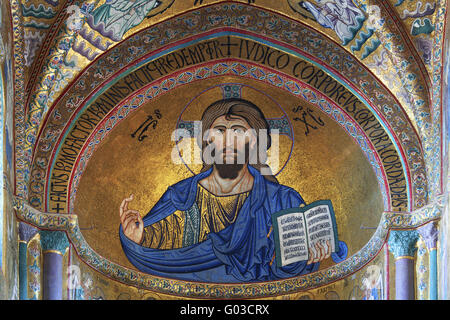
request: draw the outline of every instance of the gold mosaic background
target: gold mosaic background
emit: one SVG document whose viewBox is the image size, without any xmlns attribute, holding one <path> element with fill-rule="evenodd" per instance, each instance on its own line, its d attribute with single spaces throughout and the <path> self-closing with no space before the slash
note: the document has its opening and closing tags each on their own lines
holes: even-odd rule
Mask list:
<svg viewBox="0 0 450 320">
<path fill-rule="evenodd" d="M 292 187 L 300 193 L 307 203 L 322 199 L 331 199 L 335 210 L 340 240 L 345 241 L 349 248 L 349 255 L 358 251 L 372 236 L 374 229 L 366 229 L 360 227 L 377 227 L 383 209 L 382 199 L 375 175 L 368 161 L 355 141 L 333 120 L 319 110 L 314 108 L 314 114 L 319 115 L 326 125 L 305 135 L 303 123 L 292 121 L 294 116 L 292 109 L 299 105 L 305 106 L 305 102 L 281 90 L 270 88 L 270 92 L 262 83 L 229 77 L 200 81 L 188 86 L 179 87 L 145 105 L 118 125 L 99 146 L 90 159 L 79 184 L 75 202 L 75 212 L 78 216 L 83 235 L 92 248 L 105 258 L 127 267 L 134 268 L 128 261 L 123 252 L 118 235 L 119 221 L 119 206 L 123 199 L 131 194 L 135 194 L 135 199 L 129 207 L 138 210 L 143 216 L 147 213 L 170 185 L 191 176 L 185 165 L 172 164 L 171 155 L 173 143 L 170 138 L 182 109 L 190 100 L 204 90 L 220 83 L 237 82 L 249 85 L 255 89 L 244 88 L 241 96 L 259 105 L 267 118 L 283 116 L 281 110 L 261 92 L 266 92 L 283 107 L 293 123 L 295 139 L 294 149 L 291 158 L 282 173 L 277 177 L 280 183 Z M 221 89 L 217 88 L 208 91 L 196 100 L 183 116 L 184 120 L 199 120 L 204 109 L 208 103 L 221 98 Z M 155 130 L 147 131 L 148 137 L 141 142 L 130 137 L 131 133 L 156 109 L 160 109 L 162 116 Z M 280 140 L 281 159 L 287 159 L 291 144 L 289 138 L 281 135 Z M 333 263 L 330 258 L 321 264 L 321 268 L 327 267 Z M 198 172 L 199 166 L 193 169 Z"/>
</svg>

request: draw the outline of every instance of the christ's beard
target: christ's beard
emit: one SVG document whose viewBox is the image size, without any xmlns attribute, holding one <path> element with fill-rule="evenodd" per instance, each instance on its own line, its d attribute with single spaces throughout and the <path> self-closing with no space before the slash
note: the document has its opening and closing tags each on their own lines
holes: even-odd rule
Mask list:
<svg viewBox="0 0 450 320">
<path fill-rule="evenodd" d="M 237 178 L 244 165 L 245 164 L 215 164 L 215 168 L 217 169 L 219 176 L 223 179 L 230 179 L 232 180 Z"/>
<path fill-rule="evenodd" d="M 214 165 L 218 172 L 220 177 L 224 179 L 234 179 L 238 177 L 239 173 L 242 169 L 248 162 L 249 158 L 249 143 L 245 143 L 245 151 L 239 151 L 236 149 L 234 149 L 235 154 L 234 155 L 234 159 L 233 163 L 227 163 L 219 164 L 215 163 Z M 245 162 L 243 163 L 237 163 L 237 160 L 242 158 L 242 152 L 245 152 L 244 156 Z M 225 148 L 222 152 L 223 156 L 225 153 Z M 223 162 L 227 162 L 224 160 L 225 156 L 223 158 Z"/>
</svg>

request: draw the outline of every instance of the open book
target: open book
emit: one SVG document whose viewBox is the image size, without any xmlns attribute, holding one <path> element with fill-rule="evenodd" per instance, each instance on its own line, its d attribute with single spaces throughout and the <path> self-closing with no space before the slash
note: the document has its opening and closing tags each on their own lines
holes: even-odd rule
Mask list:
<svg viewBox="0 0 450 320">
<path fill-rule="evenodd" d="M 272 218 L 276 255 L 277 265 L 281 267 L 296 262 L 309 260 L 309 248 L 315 253 L 315 243 L 320 242 L 327 250 L 327 240 L 331 246 L 331 252 L 336 252 L 339 248 L 337 234 L 337 228 L 334 211 L 330 200 L 319 200 L 305 206 L 287 209 L 273 214 Z"/>
</svg>

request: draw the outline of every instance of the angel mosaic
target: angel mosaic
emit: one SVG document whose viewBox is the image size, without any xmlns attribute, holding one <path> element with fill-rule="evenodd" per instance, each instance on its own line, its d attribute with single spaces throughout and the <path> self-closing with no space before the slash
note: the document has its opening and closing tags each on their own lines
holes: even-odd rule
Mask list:
<svg viewBox="0 0 450 320">
<path fill-rule="evenodd" d="M 365 20 L 365 14 L 354 4 L 352 0 L 317 0 L 315 1 L 289 1 L 289 3 L 294 10 L 301 14 L 317 21 L 322 27 L 332 29 L 341 40 L 344 45 L 348 44 L 355 36 L 357 32 L 361 29 L 362 25 Z"/>
<path fill-rule="evenodd" d="M 140 24 L 147 16 L 150 12 L 160 6 L 161 2 L 157 0 L 107 0 L 104 4 L 91 12 L 88 21 L 89 25 L 104 36 L 106 36 L 116 41 L 120 41 L 127 31 Z"/>
</svg>

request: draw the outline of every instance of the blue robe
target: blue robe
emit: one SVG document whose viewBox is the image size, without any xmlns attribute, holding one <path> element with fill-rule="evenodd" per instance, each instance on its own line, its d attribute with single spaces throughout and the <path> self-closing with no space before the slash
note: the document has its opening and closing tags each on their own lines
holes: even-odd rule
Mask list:
<svg viewBox="0 0 450 320">
<path fill-rule="evenodd" d="M 241 208 L 234 223 L 216 233 L 210 233 L 205 241 L 178 249 L 163 250 L 144 247 L 127 238 L 120 225 L 119 234 L 124 252 L 132 264 L 140 271 L 154 275 L 184 280 L 223 283 L 227 283 L 274 280 L 306 274 L 317 270 L 320 263 L 314 263 L 307 265 L 305 261 L 295 263 L 279 268 L 274 257 L 274 248 L 273 231 L 267 238 L 272 224 L 271 215 L 281 210 L 300 206 L 304 201 L 296 191 L 286 186 L 272 182 L 266 179 L 253 167 L 249 166 L 249 170 L 254 178 L 254 185 L 248 197 Z M 212 173 L 212 169 L 171 185 L 154 207 L 143 219 L 145 227 L 162 220 L 177 210 L 185 211 L 191 208 L 195 201 L 198 182 Z"/>
</svg>

